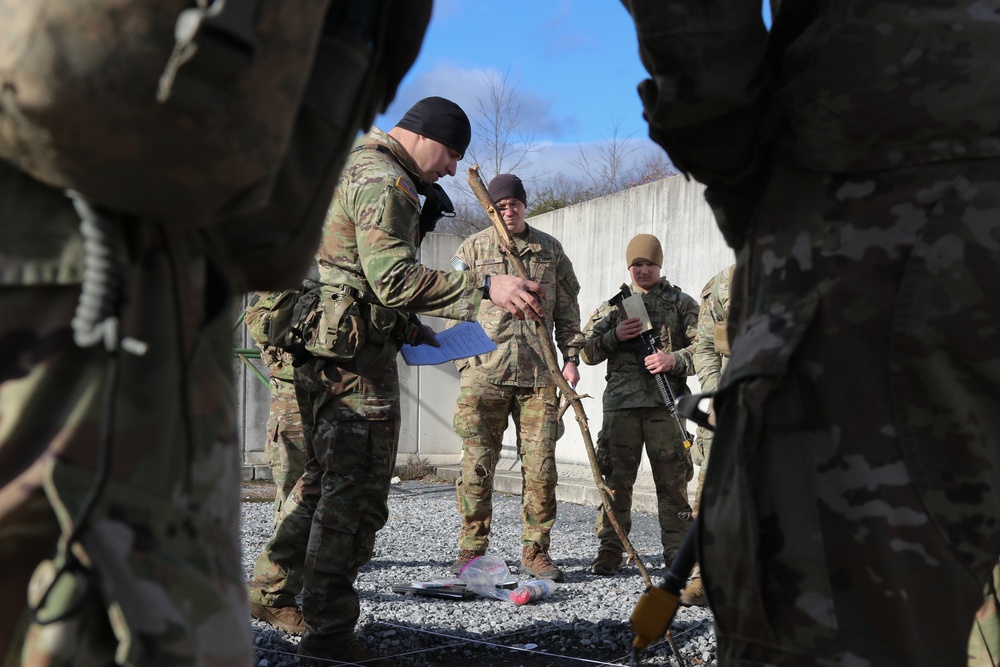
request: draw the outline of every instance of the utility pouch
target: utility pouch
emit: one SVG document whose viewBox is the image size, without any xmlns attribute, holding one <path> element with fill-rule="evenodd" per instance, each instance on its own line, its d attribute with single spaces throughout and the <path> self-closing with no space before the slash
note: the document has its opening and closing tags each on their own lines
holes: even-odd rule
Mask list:
<svg viewBox="0 0 1000 667">
<path fill-rule="evenodd" d="M 299 300 L 293 318 L 292 333 L 301 340 L 305 351 L 316 357 L 338 361 L 346 361 L 354 358 L 358 350 L 365 342 L 366 328 L 356 293 L 349 288 L 338 288 L 324 286 L 305 293 Z"/>
<path fill-rule="evenodd" d="M 253 295 L 244 313 L 244 321 L 251 336 L 257 344 L 263 347 L 274 347 L 283 348 L 290 342 L 288 339 L 289 329 L 292 324 L 298 298 L 300 294 L 300 290 L 285 290 L 273 292 L 263 292 Z"/>
<path fill-rule="evenodd" d="M 362 316 L 360 305 L 352 291 L 343 289 L 332 294 L 326 293 L 329 288 L 325 287 L 321 289 L 321 297 L 319 315 L 312 344 L 307 341 L 305 349 L 313 355 L 338 361 L 347 361 L 353 359 L 366 340 L 366 325 Z"/>
</svg>

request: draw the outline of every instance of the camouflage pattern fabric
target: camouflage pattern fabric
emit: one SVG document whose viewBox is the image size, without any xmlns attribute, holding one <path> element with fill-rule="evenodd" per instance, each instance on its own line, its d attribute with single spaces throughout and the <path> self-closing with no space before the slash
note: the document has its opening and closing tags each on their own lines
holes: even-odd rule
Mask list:
<svg viewBox="0 0 1000 667">
<path fill-rule="evenodd" d="M 551 544 L 549 534 L 556 517 L 555 488 L 557 477 L 554 457 L 559 423 L 555 381 L 545 362 L 540 346 L 548 343 L 549 332 L 539 332 L 538 322 L 516 319 L 509 311 L 488 301 L 481 302 L 477 319 L 498 349 L 489 353 L 455 362 L 461 374 L 461 389 L 454 418 L 454 428 L 463 441 L 463 470 L 456 484 L 456 504 L 463 523 L 458 540 L 460 549 L 483 550 L 488 545 L 492 510 L 493 477 L 509 416 L 513 417 L 518 438 L 518 455 L 522 465 L 522 546 L 535 542 L 546 548 Z M 553 326 L 556 344 L 564 357 L 575 355 L 583 345 L 578 300 L 580 287 L 571 263 L 557 239 L 528 225 L 524 233 L 514 237 L 515 248 L 530 278 L 541 285 L 540 301 Z M 491 275 L 515 274 L 513 265 L 501 250 L 497 233 L 490 227 L 464 240 L 454 258 L 478 272 Z"/>
<path fill-rule="evenodd" d="M 642 58 L 653 78 L 640 86 L 651 133 L 679 168 L 703 182 L 721 230 L 738 253 L 729 326 L 732 354 L 716 405 L 719 427 L 701 504 L 699 553 L 719 639 L 720 664 L 947 665 L 966 663 L 974 612 L 1000 552 L 1000 506 L 994 493 L 1000 481 L 1000 378 L 996 239 L 1000 232 L 1000 133 L 996 121 L 1000 26 L 972 0 L 942 3 L 844 0 L 826 3 L 785 0 L 768 33 L 752 0 L 683 3 L 626 0 L 637 26 Z"/>
<path fill-rule="evenodd" d="M 1000 662 L 1000 611 L 1000 599 L 997 594 L 1000 589 L 1000 563 L 994 567 L 991 579 L 987 583 L 984 593 L 985 599 L 980 609 L 976 612 L 974 625 L 969 639 L 968 658 L 968 667 L 996 667 Z"/>
<path fill-rule="evenodd" d="M 991 491 L 999 482 L 1000 454 L 991 435 L 1000 432 L 1000 327 L 1000 301 L 995 278 L 1000 258 L 987 239 L 1000 233 L 1000 160 L 981 160 L 865 174 L 823 175 L 775 165 L 749 245 L 740 256 L 734 282 L 745 285 L 744 298 L 732 302 L 731 330 L 737 331 L 724 385 L 716 400 L 719 428 L 702 500 L 701 566 L 720 632 L 720 652 L 728 664 L 754 664 L 797 656 L 833 664 L 911 665 L 964 663 L 975 611 L 983 602 L 982 589 L 1000 553 L 1000 512 Z"/>
<path fill-rule="evenodd" d="M 456 505 L 462 521 L 458 547 L 463 550 L 485 551 L 489 544 L 494 476 L 502 445 L 502 434 L 506 430 L 509 416 L 513 416 L 517 435 L 517 452 L 522 468 L 522 547 L 537 543 L 546 548 L 550 545 L 550 532 L 556 517 L 556 496 L 557 471 L 555 457 L 558 405 L 554 386 L 534 388 L 495 384 L 463 374 L 454 422 L 455 431 L 463 440 L 462 473 L 456 483 Z"/>
<path fill-rule="evenodd" d="M 369 561 L 378 531 L 388 519 L 387 498 L 396 458 L 399 424 L 398 420 L 334 420 L 317 424 L 307 417 L 305 423 L 309 461 L 283 507 L 280 521 L 257 561 L 251 583 L 250 598 L 263 605 L 278 607 L 295 605 L 297 592 L 302 591 L 302 608 L 308 631 L 303 641 L 312 653 L 338 655 L 338 643 L 352 633 L 360 612 L 358 595 L 353 586 L 359 568 Z M 299 385 L 305 398 L 316 395 L 309 393 L 309 375 Z"/>
<path fill-rule="evenodd" d="M 0 301 L 7 316 L 0 325 L 4 353 L 0 367 L 0 579 L 5 603 L 0 610 L 0 657 L 5 665 L 131 664 L 136 665 L 251 665 L 252 657 L 239 539 L 239 452 L 234 430 L 231 323 L 235 313 L 221 276 L 209 270 L 208 251 L 200 233 L 180 234 L 155 225 L 132 221 L 121 238 L 128 263 L 123 273 L 121 326 L 124 334 L 149 343 L 145 357 L 121 353 L 108 480 L 77 548 L 86 567 L 76 585 L 50 596 L 50 605 L 68 604 L 70 592 L 82 592 L 82 608 L 54 625 L 30 625 L 26 594 L 34 569 L 40 582 L 47 572 L 43 562 L 57 557 L 58 534 L 70 526 L 95 483 L 100 425 L 105 417 L 108 357 L 101 347 L 82 349 L 74 344 L 70 325 L 79 295 L 79 255 L 65 250 L 80 247 L 79 221 L 66 197 L 0 163 L 0 197 L 5 204 L 0 245 Z"/>
<path fill-rule="evenodd" d="M 729 357 L 728 339 L 721 347 L 724 351 L 720 352 L 715 343 L 721 334 L 720 329 L 726 327 L 729 313 L 730 287 L 734 266 L 730 266 L 717 274 L 706 284 L 701 293 L 701 303 L 699 311 L 698 332 L 693 359 L 702 392 L 716 392 Z M 696 437 L 692 451 L 693 460 L 699 467 L 698 482 L 693 508 L 696 515 L 698 512 L 710 455 L 713 433 L 706 428 L 699 426 L 696 431 Z M 710 400 L 709 409 L 709 416 L 714 418 L 714 405 Z"/>
<path fill-rule="evenodd" d="M 275 521 L 279 519 L 282 507 L 298 479 L 303 472 L 307 457 L 304 441 L 302 422 L 293 382 L 272 375 L 269 381 L 270 392 L 269 415 L 266 426 L 265 459 L 272 472 L 272 478 L 276 486 L 275 509 Z"/>
<path fill-rule="evenodd" d="M 365 301 L 401 310 L 466 320 L 473 320 L 482 300 L 482 278 L 471 271 L 441 271 L 429 269 L 416 260 L 416 250 L 419 240 L 419 228 L 414 229 L 412 221 L 419 216 L 419 197 L 411 174 L 416 172 L 415 164 L 396 140 L 378 128 L 372 128 L 371 132 L 358 140 L 344 167 L 341 183 L 350 187 L 338 187 L 324 227 L 324 232 L 317 258 L 320 281 L 323 285 L 347 286 L 360 291 Z"/>
<path fill-rule="evenodd" d="M 657 495 L 657 512 L 664 557 L 670 562 L 679 548 L 691 524 L 689 520 L 680 516 L 692 512 L 687 495 L 687 486 L 694 474 L 690 451 L 684 447 L 682 433 L 667 408 L 662 405 L 657 407 L 605 410 L 602 428 L 598 438 L 597 456 L 606 481 L 614 493 L 612 508 L 625 534 L 630 534 L 633 489 L 640 463 L 644 442 Z M 597 514 L 596 533 L 600 542 L 599 551 L 624 552 L 624 547 L 602 507 Z"/>
<path fill-rule="evenodd" d="M 274 533 L 258 559 L 250 586 L 250 599 L 268 606 L 290 606 L 301 589 L 306 631 L 300 646 L 311 653 L 336 657 L 341 642 L 355 628 L 360 606 L 353 584 L 358 568 L 369 560 L 376 533 L 386 522 L 389 484 L 394 467 L 400 422 L 399 385 L 396 363 L 397 341 L 369 335 L 352 360 L 338 364 L 317 357 L 296 369 L 294 384 L 301 413 L 307 460 L 306 470 L 286 501 Z M 416 260 L 420 208 L 410 171 L 416 171 L 412 160 L 397 141 L 377 128 L 357 141 L 356 150 L 350 154 L 325 224 L 324 235 L 317 257 L 320 279 L 325 288 L 335 289 L 345 285 L 361 291 L 365 303 L 456 319 L 472 320 L 482 298 L 482 278 L 470 272 L 441 272 L 424 267 Z"/>
<path fill-rule="evenodd" d="M 677 514 L 691 511 L 687 498 L 686 486 L 693 476 L 691 453 L 683 445 L 684 437 L 666 407 L 653 376 L 644 367 L 645 350 L 637 340 L 620 342 L 614 331 L 624 317 L 620 309 L 604 302 L 591 316 L 584 329 L 587 340 L 580 356 L 586 364 L 594 365 L 607 361 L 606 386 L 603 396 L 603 422 L 597 445 L 597 455 L 606 481 L 615 492 L 613 508 L 627 535 L 631 526 L 632 491 L 637 475 L 644 442 L 655 485 L 662 546 L 666 557 L 671 559 L 679 547 L 690 523 Z M 686 377 L 694 373 L 693 354 L 697 332 L 698 306 L 694 299 L 661 277 L 659 283 L 644 295 L 634 284 L 630 286 L 632 294 L 641 294 L 648 315 L 665 351 L 673 355 L 676 365 L 666 376 L 676 396 L 687 394 Z M 621 553 L 624 549 L 603 508 L 598 511 L 596 528 L 601 550 Z"/>
<path fill-rule="evenodd" d="M 275 509 L 275 522 L 280 517 L 282 505 L 304 469 L 306 456 L 302 432 L 302 422 L 293 382 L 294 376 L 293 355 L 279 347 L 263 344 L 260 338 L 263 334 L 260 319 L 268 316 L 266 309 L 254 308 L 258 304 L 269 304 L 268 296 L 277 293 L 258 293 L 258 302 L 245 310 L 244 320 L 249 332 L 261 351 L 261 359 L 268 368 L 270 397 L 269 402 L 269 415 L 265 429 L 265 459 L 272 473 L 272 479 L 276 486 Z"/>
<path fill-rule="evenodd" d="M 638 340 L 621 342 L 616 339 L 615 328 L 624 319 L 619 309 L 604 302 L 592 314 L 584 328 L 586 341 L 581 351 L 581 359 L 591 366 L 607 360 L 606 386 L 602 400 L 604 410 L 663 406 L 664 402 L 653 376 L 644 369 L 645 349 Z M 681 396 L 688 392 L 686 378 L 694 373 L 693 354 L 697 335 L 698 307 L 697 301 L 662 277 L 659 284 L 641 296 L 647 313 L 665 351 L 674 356 L 675 366 L 666 376 L 675 395 Z M 631 294 L 641 293 L 635 285 L 630 285 Z"/>
<path fill-rule="evenodd" d="M 493 383 L 523 387 L 550 387 L 556 384 L 546 365 L 534 330 L 536 323 L 530 320 L 519 320 L 505 309 L 488 301 L 482 301 L 476 318 L 497 347 L 495 351 L 455 362 L 458 370 Z M 526 234 L 514 237 L 516 251 L 524 264 L 529 278 L 541 284 L 540 303 L 553 324 L 556 345 L 564 357 L 576 355 L 583 344 L 584 338 L 580 328 L 578 297 L 580 286 L 570 261 L 559 242 L 552 236 L 526 225 Z M 478 273 L 516 275 L 513 266 L 502 251 L 496 231 L 490 228 L 467 238 L 456 252 L 455 258 Z"/>
<path fill-rule="evenodd" d="M 225 25 L 243 28 L 238 36 L 216 27 L 229 38 L 206 48 L 202 40 L 191 40 L 183 57 L 174 50 L 181 34 L 174 30 L 180 14 L 192 4 L 173 0 L 154 2 L 47 3 L 31 8 L 3 0 L 4 31 L 0 34 L 0 70 L 6 71 L 4 84 L 19 93 L 8 100 L 8 111 L 0 119 L 0 156 L 49 185 L 76 190 L 114 210 L 188 226 L 251 211 L 266 202 L 285 151 L 309 78 L 329 3 L 290 2 L 255 2 L 245 27 L 238 19 Z M 255 57 L 239 68 L 229 59 L 240 58 L 240 39 L 254 39 Z M 157 81 L 171 68 L 167 90 L 157 91 Z M 80 104 L 82 99 L 101 100 L 99 104 Z M 211 66 L 211 78 L 198 69 Z M 118 136 L 116 151 L 106 148 Z M 159 156 L 151 166 L 150 155 Z"/>
</svg>

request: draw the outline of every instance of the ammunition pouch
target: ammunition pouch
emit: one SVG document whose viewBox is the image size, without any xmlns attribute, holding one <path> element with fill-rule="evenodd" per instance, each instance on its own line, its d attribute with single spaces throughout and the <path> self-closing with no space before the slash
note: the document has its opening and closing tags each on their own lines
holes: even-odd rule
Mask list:
<svg viewBox="0 0 1000 667">
<path fill-rule="evenodd" d="M 301 341 L 302 349 L 313 356 L 336 361 L 346 361 L 353 359 L 365 342 L 366 327 L 362 318 L 358 291 L 348 287 L 334 288 L 327 285 L 307 292 L 299 299 L 293 317 L 292 334 Z"/>
<path fill-rule="evenodd" d="M 287 343 L 289 328 L 291 324 L 300 290 L 285 290 L 253 294 L 244 314 L 244 321 L 251 336 L 262 349 L 273 348 L 284 348 Z"/>
<path fill-rule="evenodd" d="M 397 344 L 407 343 L 416 344 L 423 332 L 422 326 L 415 316 L 408 318 L 394 309 L 364 301 L 360 292 L 348 286 L 335 287 L 325 286 L 306 292 L 298 301 L 290 330 L 293 336 L 301 341 L 301 350 L 316 357 L 341 362 L 352 360 L 364 345 L 383 346 L 390 342 Z"/>
</svg>

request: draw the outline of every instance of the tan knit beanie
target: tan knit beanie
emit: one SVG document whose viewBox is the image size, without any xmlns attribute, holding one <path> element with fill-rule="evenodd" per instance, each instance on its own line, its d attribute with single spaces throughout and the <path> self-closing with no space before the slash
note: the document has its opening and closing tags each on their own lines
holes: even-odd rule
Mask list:
<svg viewBox="0 0 1000 667">
<path fill-rule="evenodd" d="M 648 234 L 641 234 L 634 237 L 629 243 L 626 250 L 626 259 L 629 267 L 640 261 L 647 261 L 652 263 L 659 267 L 662 267 L 663 254 L 661 245 L 659 241 L 654 235 Z"/>
</svg>

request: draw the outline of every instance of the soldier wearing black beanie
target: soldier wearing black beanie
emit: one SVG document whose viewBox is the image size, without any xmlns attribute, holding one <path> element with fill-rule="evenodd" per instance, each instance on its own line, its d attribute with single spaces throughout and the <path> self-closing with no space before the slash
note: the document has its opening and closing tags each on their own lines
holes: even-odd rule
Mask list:
<svg viewBox="0 0 1000 667">
<path fill-rule="evenodd" d="M 471 125 L 466 113 L 455 103 L 444 98 L 435 96 L 422 99 L 410 108 L 396 126 L 408 130 L 439 142 L 463 156 L 471 140 Z"/>
<path fill-rule="evenodd" d="M 454 103 L 438 96 L 418 101 L 388 133 L 376 127 L 357 139 L 348 156 L 327 215 L 317 256 L 318 285 L 302 297 L 312 306 L 303 321 L 303 354 L 307 355 L 296 383 L 307 451 L 315 454 L 317 480 L 330 474 L 351 477 L 352 484 L 309 484 L 302 492 L 303 508 L 316 516 L 302 522 L 300 512 L 282 517 L 271 539 L 261 552 L 249 589 L 251 616 L 287 632 L 304 634 L 297 648 L 301 657 L 348 658 L 355 663 L 384 664 L 354 636 L 360 608 L 354 582 L 358 567 L 369 560 L 376 533 L 388 519 L 387 499 L 394 463 L 400 429 L 400 392 L 396 357 L 401 343 L 433 342 L 433 332 L 420 324 L 414 314 L 425 313 L 457 320 L 475 320 L 482 300 L 517 318 L 544 316 L 537 282 L 510 275 L 489 275 L 485 269 L 442 271 L 421 265 L 416 249 L 423 237 L 422 214 L 440 179 L 456 176 L 457 166 L 470 141 L 471 129 L 467 115 Z M 299 578 L 288 575 L 300 568 Z M 302 592 L 302 608 L 295 602 Z"/>
</svg>

